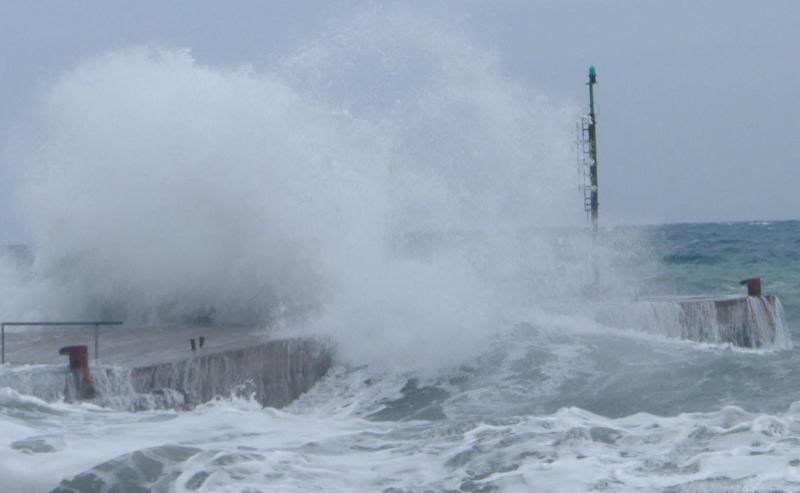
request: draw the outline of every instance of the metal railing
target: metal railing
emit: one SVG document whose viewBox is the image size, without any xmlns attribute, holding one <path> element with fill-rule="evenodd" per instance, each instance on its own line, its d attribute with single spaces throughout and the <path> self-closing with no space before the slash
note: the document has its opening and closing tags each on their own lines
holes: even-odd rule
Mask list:
<svg viewBox="0 0 800 493">
<path fill-rule="evenodd" d="M 5 328 L 8 326 L 79 326 L 94 327 L 94 360 L 97 361 L 99 353 L 99 327 L 107 325 L 122 325 L 123 321 L 70 321 L 66 322 L 0 322 L 0 364 L 5 364 Z"/>
</svg>

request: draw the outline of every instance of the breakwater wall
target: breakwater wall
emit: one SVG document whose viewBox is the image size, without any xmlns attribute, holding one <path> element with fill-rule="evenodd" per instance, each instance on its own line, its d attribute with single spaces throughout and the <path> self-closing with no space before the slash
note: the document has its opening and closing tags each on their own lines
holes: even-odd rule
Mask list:
<svg viewBox="0 0 800 493">
<path fill-rule="evenodd" d="M 227 340 L 225 344 L 211 345 L 192 351 L 187 348 L 179 353 L 168 350 L 160 353 L 164 358 L 154 357 L 149 344 L 136 344 L 136 350 L 126 349 L 127 363 L 118 365 L 90 364 L 92 398 L 88 399 L 84 381 L 62 360 L 56 364 L 8 365 L 0 371 L 0 387 L 8 387 L 22 393 L 35 396 L 47 401 L 68 400 L 87 400 L 108 407 L 133 410 L 160 409 L 189 409 L 218 397 L 235 396 L 253 398 L 264 406 L 284 407 L 308 390 L 326 374 L 331 364 L 331 355 L 327 346 L 312 338 L 258 339 L 243 337 L 238 346 Z M 134 358 L 136 351 L 149 352 L 148 357 Z M 145 339 L 154 339 L 152 331 Z"/>
<path fill-rule="evenodd" d="M 782 348 L 791 346 L 791 339 L 787 329 L 780 300 L 774 295 L 760 296 L 682 297 L 666 297 L 622 303 L 596 304 L 586 308 L 585 315 L 604 325 L 617 328 L 633 330 L 707 343 L 722 344 L 726 343 L 745 348 Z"/>
<path fill-rule="evenodd" d="M 312 387 L 314 383 L 325 375 L 331 364 L 330 354 L 324 346 L 312 339 L 284 339 L 269 341 L 255 346 L 197 355 L 181 361 L 156 364 L 132 369 L 129 374 L 130 384 L 136 394 L 164 394 L 170 392 L 180 392 L 188 406 L 209 401 L 217 396 L 237 395 L 255 398 L 262 405 L 276 408 L 285 406 Z"/>
</svg>

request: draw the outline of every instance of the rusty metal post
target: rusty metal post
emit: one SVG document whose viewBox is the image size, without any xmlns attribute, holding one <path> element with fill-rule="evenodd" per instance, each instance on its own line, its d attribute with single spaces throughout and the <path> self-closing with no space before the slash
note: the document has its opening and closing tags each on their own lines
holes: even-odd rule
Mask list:
<svg viewBox="0 0 800 493">
<path fill-rule="evenodd" d="M 84 368 L 88 368 L 88 348 L 84 345 L 77 345 L 75 346 L 70 346 L 62 347 L 59 351 L 59 355 L 67 355 L 69 359 L 70 370 L 81 370 Z"/>
<path fill-rule="evenodd" d="M 746 285 L 748 292 L 748 296 L 757 297 L 762 296 L 762 286 L 760 278 L 748 278 L 740 281 L 740 285 Z"/>
<path fill-rule="evenodd" d="M 88 348 L 84 345 L 70 346 L 62 347 L 59 351 L 59 355 L 68 355 L 69 359 L 69 368 L 75 378 L 78 391 L 78 399 L 90 399 L 96 397 L 96 392 L 89 368 Z"/>
</svg>

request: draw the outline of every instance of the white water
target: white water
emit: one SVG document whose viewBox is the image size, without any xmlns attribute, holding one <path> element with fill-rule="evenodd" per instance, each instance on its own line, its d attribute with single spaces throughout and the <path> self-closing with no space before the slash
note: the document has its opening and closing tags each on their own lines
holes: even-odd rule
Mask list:
<svg viewBox="0 0 800 493">
<path fill-rule="evenodd" d="M 780 415 L 751 414 L 732 406 L 712 412 L 663 417 L 642 413 L 612 420 L 571 406 L 548 415 L 508 415 L 459 416 L 460 401 L 476 399 L 468 393 L 443 408 L 453 417 L 445 421 L 369 421 L 362 418 L 391 396 L 392 376 L 363 385 L 372 376 L 362 370 L 339 370 L 318 388 L 285 412 L 264 409 L 247 400 L 222 400 L 188 412 L 119 412 L 83 405 L 50 404 L 2 390 L 3 432 L 0 442 L 0 467 L 6 492 L 49 491 L 59 480 L 115 457 L 114 463 L 89 473 L 119 487 L 134 485 L 160 491 L 317 491 L 320 487 L 332 491 L 399 491 L 448 490 L 475 491 L 488 486 L 500 491 L 762 491 L 800 483 L 800 460 L 796 454 L 800 433 L 800 416 L 795 405 Z M 79 477 L 70 485 L 89 492 L 87 477 Z"/>
<path fill-rule="evenodd" d="M 485 486 L 501 491 L 539 491 L 758 491 L 789 487 L 800 481 L 800 458 L 795 455 L 800 438 L 800 415 L 796 404 L 779 413 L 749 413 L 734 405 L 703 413 L 686 413 L 687 408 L 709 409 L 733 389 L 766 377 L 734 377 L 731 388 L 725 382 L 750 361 L 752 374 L 771 364 L 767 354 L 650 336 L 578 322 L 572 317 L 550 315 L 544 327 L 523 326 L 496 339 L 462 366 L 421 378 L 415 369 L 336 366 L 324 380 L 285 411 L 263 409 L 255 402 L 240 398 L 222 399 L 189 411 L 147 411 L 135 413 L 87 404 L 48 403 L 6 388 L 0 391 L 0 475 L 5 491 L 49 491 L 65 479 L 63 486 L 91 492 L 90 483 L 98 478 L 119 488 L 150 488 L 155 491 L 316 491 L 321 487 L 335 491 L 416 491 L 435 490 L 478 491 Z M 719 375 L 709 374 L 715 361 L 722 364 Z M 740 391 L 748 401 L 757 389 Z M 594 414 L 574 405 L 585 406 L 603 414 Z"/>
</svg>

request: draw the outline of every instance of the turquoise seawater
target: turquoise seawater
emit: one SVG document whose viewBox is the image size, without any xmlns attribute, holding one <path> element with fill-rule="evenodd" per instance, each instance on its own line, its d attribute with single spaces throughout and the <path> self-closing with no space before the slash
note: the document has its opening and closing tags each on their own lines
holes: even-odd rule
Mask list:
<svg viewBox="0 0 800 493">
<path fill-rule="evenodd" d="M 727 405 L 735 405 L 759 412 L 779 412 L 800 398 L 800 347 L 771 351 L 742 351 L 732 347 L 705 348 L 663 345 L 659 342 L 600 335 L 585 354 L 598 371 L 585 373 L 583 382 L 575 382 L 577 389 L 566 387 L 556 400 L 561 405 L 576 405 L 602 414 L 620 416 L 641 411 L 669 415 L 691 411 L 707 411 Z M 739 280 L 754 277 L 762 278 L 764 292 L 777 295 L 783 303 L 788 328 L 795 342 L 800 338 L 800 221 L 747 222 L 657 225 L 634 228 L 643 240 L 654 261 L 645 272 L 644 294 L 677 295 L 730 294 L 745 292 Z"/>
<path fill-rule="evenodd" d="M 663 225 L 643 228 L 646 238 L 661 266 L 656 284 L 670 286 L 682 293 L 692 293 L 741 292 L 737 281 L 750 277 L 762 277 L 765 291 L 780 296 L 789 320 L 800 320 L 800 221 L 752 222 L 685 224 Z"/>
</svg>

